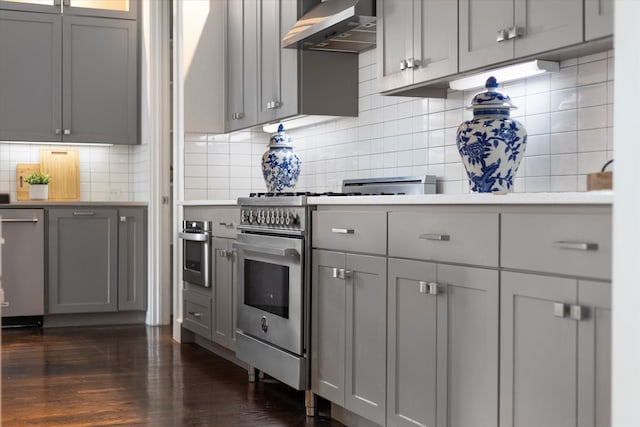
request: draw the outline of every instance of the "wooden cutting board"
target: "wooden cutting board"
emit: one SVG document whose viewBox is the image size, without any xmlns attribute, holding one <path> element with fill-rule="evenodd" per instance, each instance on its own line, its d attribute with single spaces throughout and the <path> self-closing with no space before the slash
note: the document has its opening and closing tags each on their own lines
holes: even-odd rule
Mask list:
<svg viewBox="0 0 640 427">
<path fill-rule="evenodd" d="M 16 163 L 16 185 L 17 189 L 16 196 L 18 201 L 30 200 L 29 191 L 29 184 L 24 181 L 28 176 L 35 172 L 40 172 L 40 163 Z"/>
<path fill-rule="evenodd" d="M 80 199 L 79 160 L 78 151 L 74 149 L 40 149 L 40 171 L 48 174 L 52 177 L 49 186 L 49 200 L 58 201 L 71 201 Z"/>
</svg>

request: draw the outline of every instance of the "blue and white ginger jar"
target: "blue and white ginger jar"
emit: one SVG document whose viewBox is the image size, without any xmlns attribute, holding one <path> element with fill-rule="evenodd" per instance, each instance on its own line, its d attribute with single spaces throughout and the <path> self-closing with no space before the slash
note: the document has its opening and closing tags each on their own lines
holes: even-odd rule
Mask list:
<svg viewBox="0 0 640 427">
<path fill-rule="evenodd" d="M 471 191 L 476 192 L 512 192 L 516 173 L 524 154 L 527 140 L 527 134 L 523 125 L 519 122 L 510 118 L 510 110 L 518 107 L 513 105 L 509 96 L 497 90 L 498 84 L 494 76 L 486 80 L 486 91 L 479 93 L 475 95 L 469 108 L 473 109 L 473 119 L 462 123 L 458 128 L 456 140 L 458 149 L 467 172 Z"/>
<path fill-rule="evenodd" d="M 267 188 L 269 192 L 281 192 L 294 189 L 299 177 L 301 168 L 301 161 L 299 155 L 293 150 L 292 139 L 284 132 L 284 126 L 280 123 L 277 133 L 271 136 L 268 150 L 263 154 L 262 161 L 262 167 L 263 175 Z"/>
</svg>

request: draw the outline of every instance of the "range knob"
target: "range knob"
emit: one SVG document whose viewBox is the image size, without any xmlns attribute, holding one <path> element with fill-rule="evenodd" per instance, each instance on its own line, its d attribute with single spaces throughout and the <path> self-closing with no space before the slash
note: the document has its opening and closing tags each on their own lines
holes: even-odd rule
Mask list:
<svg viewBox="0 0 640 427">
<path fill-rule="evenodd" d="M 290 212 L 288 210 L 285 214 L 284 219 L 284 225 L 288 226 L 291 225 L 292 221 L 292 217 Z"/>
<path fill-rule="evenodd" d="M 270 224 L 271 222 L 270 215 L 269 211 L 265 211 L 264 214 L 264 223 L 266 224 Z"/>
<path fill-rule="evenodd" d="M 255 218 L 252 210 L 250 210 L 248 214 L 248 223 L 250 224 L 254 222 L 254 218 Z"/>
<path fill-rule="evenodd" d="M 262 210 L 258 210 L 257 214 L 257 218 L 256 219 L 258 224 L 262 224 L 264 221 L 264 211 Z"/>
<path fill-rule="evenodd" d="M 270 216 L 270 224 L 275 225 L 276 223 L 276 216 L 274 211 L 271 211 Z"/>
<path fill-rule="evenodd" d="M 275 223 L 276 225 L 280 225 L 283 224 L 282 216 L 282 212 L 280 211 L 276 211 L 275 214 Z"/>
</svg>

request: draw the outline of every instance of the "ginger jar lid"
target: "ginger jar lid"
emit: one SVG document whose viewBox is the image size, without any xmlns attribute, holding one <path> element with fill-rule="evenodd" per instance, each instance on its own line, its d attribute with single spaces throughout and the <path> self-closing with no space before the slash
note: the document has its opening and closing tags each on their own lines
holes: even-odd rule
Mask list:
<svg viewBox="0 0 640 427">
<path fill-rule="evenodd" d="M 292 142 L 293 140 L 290 136 L 285 133 L 284 126 L 281 122 L 278 127 L 277 133 L 271 135 L 270 140 L 269 147 L 277 148 L 284 147 L 291 147 L 293 146 Z"/>
<path fill-rule="evenodd" d="M 492 76 L 487 79 L 485 86 L 486 90 L 475 95 L 472 99 L 471 104 L 468 108 L 474 110 L 509 110 L 518 108 L 512 102 L 509 96 L 505 93 L 498 90 L 499 85 L 495 77 Z"/>
</svg>

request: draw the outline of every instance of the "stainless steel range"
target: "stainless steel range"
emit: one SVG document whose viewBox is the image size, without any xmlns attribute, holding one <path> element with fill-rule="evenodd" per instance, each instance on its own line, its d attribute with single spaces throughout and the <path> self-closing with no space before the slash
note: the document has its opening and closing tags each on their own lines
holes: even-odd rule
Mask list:
<svg viewBox="0 0 640 427">
<path fill-rule="evenodd" d="M 311 228 L 311 212 L 314 207 L 307 204 L 308 197 L 383 194 L 416 194 L 435 193 L 435 176 L 423 176 L 352 180 L 345 180 L 342 193 L 253 193 L 248 197 L 239 198 L 238 203 L 241 209 L 240 233 L 237 237 L 237 312 L 236 357 L 250 365 L 249 372 L 249 381 L 255 381 L 255 368 L 299 390 L 307 390 L 306 397 L 307 415 L 313 416 L 315 411 L 314 398 L 310 390 L 310 346 Z"/>
</svg>

